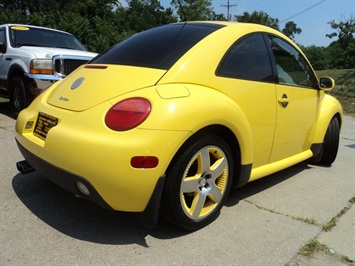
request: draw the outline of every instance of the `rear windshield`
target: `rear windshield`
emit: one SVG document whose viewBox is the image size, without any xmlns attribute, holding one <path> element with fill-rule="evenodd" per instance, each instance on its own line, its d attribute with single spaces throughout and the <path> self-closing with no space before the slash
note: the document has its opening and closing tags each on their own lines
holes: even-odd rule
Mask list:
<svg viewBox="0 0 355 266">
<path fill-rule="evenodd" d="M 62 48 L 69 49 L 87 51 L 84 47 L 73 35 L 66 33 L 48 29 L 37 28 L 33 27 L 25 26 L 10 26 L 10 41 L 12 47 L 31 46 Z"/>
<path fill-rule="evenodd" d="M 154 68 L 167 70 L 184 54 L 197 43 L 211 33 L 224 26 L 221 25 L 198 23 L 190 23 L 188 24 L 171 24 L 148 30 L 135 35 L 120 43 L 119 43 L 92 61 L 91 64 L 115 64 Z"/>
</svg>

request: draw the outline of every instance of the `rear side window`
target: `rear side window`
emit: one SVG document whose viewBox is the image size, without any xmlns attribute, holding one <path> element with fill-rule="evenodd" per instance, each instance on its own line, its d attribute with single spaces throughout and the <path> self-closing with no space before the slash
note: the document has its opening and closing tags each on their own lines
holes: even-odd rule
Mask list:
<svg viewBox="0 0 355 266">
<path fill-rule="evenodd" d="M 264 39 L 262 34 L 256 33 L 247 36 L 239 40 L 231 47 L 223 58 L 216 72 L 216 75 L 226 77 L 259 81 L 268 81 L 273 82 L 273 75 L 270 58 Z"/>
<path fill-rule="evenodd" d="M 175 24 L 167 25 L 145 31 L 135 35 L 116 45 L 101 55 L 91 62 L 93 64 L 115 64 L 164 69 L 169 69 L 177 60 L 197 43 L 205 37 L 223 26 L 200 23 L 190 23 L 188 24 Z"/>
</svg>

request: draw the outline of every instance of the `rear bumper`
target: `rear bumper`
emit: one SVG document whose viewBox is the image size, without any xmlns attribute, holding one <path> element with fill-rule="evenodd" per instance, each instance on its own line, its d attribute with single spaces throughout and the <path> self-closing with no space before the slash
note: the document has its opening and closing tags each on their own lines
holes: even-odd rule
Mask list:
<svg viewBox="0 0 355 266">
<path fill-rule="evenodd" d="M 35 170 L 54 183 L 59 186 L 76 195 L 91 201 L 106 209 L 113 210 L 99 194 L 89 181 L 84 178 L 59 168 L 41 159 L 27 150 L 16 140 L 19 149 L 25 159 Z M 159 178 L 148 204 L 144 211 L 136 213 L 136 217 L 140 223 L 148 227 L 153 228 L 157 225 L 159 217 L 160 205 L 165 179 L 165 174 Z M 87 196 L 83 195 L 76 186 L 77 182 L 82 182 L 88 189 L 91 195 Z"/>
<path fill-rule="evenodd" d="M 16 140 L 19 149 L 21 153 L 26 160 L 35 170 L 54 183 L 59 186 L 74 194 L 87 199 L 95 203 L 104 208 L 113 210 L 103 199 L 89 181 L 84 178 L 71 173 L 57 167 L 47 162 L 33 154 L 26 149 Z M 78 189 L 76 185 L 78 181 L 79 181 L 86 185 L 90 193 L 90 196 L 86 196 L 81 193 Z"/>
</svg>

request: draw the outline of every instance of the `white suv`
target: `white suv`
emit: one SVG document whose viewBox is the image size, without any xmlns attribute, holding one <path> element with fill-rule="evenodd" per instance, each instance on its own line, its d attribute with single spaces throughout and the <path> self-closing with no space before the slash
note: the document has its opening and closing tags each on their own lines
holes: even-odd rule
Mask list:
<svg viewBox="0 0 355 266">
<path fill-rule="evenodd" d="M 0 25 L 0 96 L 5 97 L 9 97 L 13 113 L 17 115 L 20 111 L 28 106 L 36 95 L 43 89 L 47 87 L 54 82 L 63 78 L 69 74 L 79 66 L 86 63 L 98 54 L 89 52 L 84 47 L 72 34 L 62 31 L 46 28 L 28 25 L 10 24 Z"/>
</svg>

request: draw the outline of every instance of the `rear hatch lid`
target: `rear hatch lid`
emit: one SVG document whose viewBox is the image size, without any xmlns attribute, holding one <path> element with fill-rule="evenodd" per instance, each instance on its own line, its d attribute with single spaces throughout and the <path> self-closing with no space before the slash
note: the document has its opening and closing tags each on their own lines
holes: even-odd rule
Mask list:
<svg viewBox="0 0 355 266">
<path fill-rule="evenodd" d="M 118 65 L 88 65 L 80 67 L 75 71 L 64 79 L 58 85 L 49 96 L 47 102 L 49 104 L 61 108 L 73 111 L 83 111 L 123 94 L 156 84 L 166 71 L 166 70 L 147 68 Z"/>
</svg>

